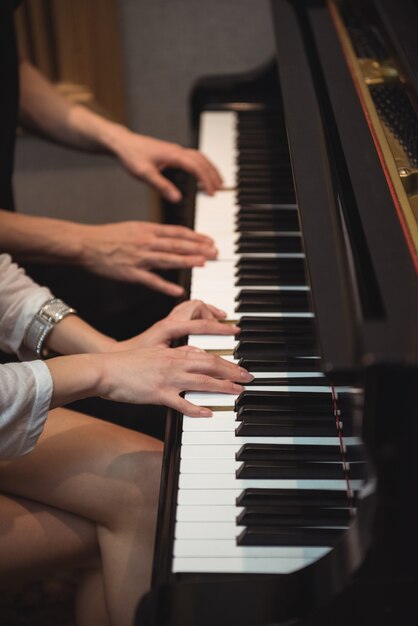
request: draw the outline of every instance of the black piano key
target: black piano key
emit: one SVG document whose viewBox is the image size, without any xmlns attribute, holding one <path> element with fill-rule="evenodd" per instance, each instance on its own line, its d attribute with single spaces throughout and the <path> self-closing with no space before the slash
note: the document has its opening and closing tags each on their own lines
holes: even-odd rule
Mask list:
<svg viewBox="0 0 418 626">
<path fill-rule="evenodd" d="M 234 279 L 234 284 L 237 286 L 248 286 L 250 287 L 255 285 L 260 286 L 294 286 L 303 287 L 307 286 L 307 280 L 305 274 L 302 272 L 295 272 L 278 269 L 268 270 L 247 269 L 236 272 Z"/>
<path fill-rule="evenodd" d="M 238 258 L 236 265 L 236 275 L 243 274 L 246 272 L 280 272 L 284 274 L 305 275 L 304 261 L 304 257 L 265 257 L 253 256 L 251 257 L 244 254 Z"/>
<path fill-rule="evenodd" d="M 295 303 L 295 305 L 301 303 L 305 304 L 308 303 L 308 290 L 295 290 L 287 288 L 278 290 L 270 289 L 241 289 L 235 299 L 241 302 L 247 301 L 255 303 L 265 301 L 279 304 L 283 302 Z"/>
<path fill-rule="evenodd" d="M 255 358 L 250 359 L 244 358 L 239 360 L 239 365 L 251 372 L 302 372 L 321 371 L 321 360 L 318 358 L 314 358 L 295 356 L 281 356 L 271 360 L 263 360 Z"/>
<path fill-rule="evenodd" d="M 355 504 L 355 498 L 352 503 L 345 491 L 335 490 L 287 489 L 248 488 L 243 490 L 236 499 L 236 506 L 264 506 L 277 505 L 283 508 L 290 506 L 329 507 L 345 507 L 349 504 Z"/>
<path fill-rule="evenodd" d="M 274 252 L 302 252 L 302 247 L 301 240 L 299 235 L 272 235 L 268 237 L 265 237 L 260 234 L 251 234 L 253 235 L 239 237 L 236 243 L 236 252 L 239 254 L 244 254 L 247 252 L 255 253 Z"/>
<path fill-rule="evenodd" d="M 280 221 L 275 219 L 260 219 L 256 220 L 242 219 L 238 219 L 235 223 L 235 232 L 250 232 L 248 231 L 256 232 L 274 231 L 283 232 L 300 232 L 299 224 L 296 222 L 292 222 L 289 220 L 283 221 L 285 220 Z"/>
<path fill-rule="evenodd" d="M 243 222 L 248 222 L 250 225 L 257 224 L 261 222 L 270 222 L 276 226 L 278 230 L 284 226 L 292 226 L 292 230 L 300 230 L 300 225 L 297 211 L 283 208 L 250 208 L 247 204 L 245 208 L 238 205 L 234 221 L 237 225 Z M 251 231 L 251 227 L 242 229 Z M 285 230 L 290 230 L 289 228 L 285 228 Z"/>
<path fill-rule="evenodd" d="M 309 306 L 303 303 L 291 305 L 293 304 L 287 301 L 281 302 L 279 308 L 276 302 L 266 301 L 262 301 L 254 302 L 246 300 L 237 303 L 235 307 L 235 312 L 240 313 L 271 313 L 277 311 L 290 313 L 294 312 L 299 313 L 310 312 Z"/>
<path fill-rule="evenodd" d="M 342 457 L 342 452 L 339 446 L 333 445 L 304 445 L 282 444 L 263 444 L 249 443 L 242 446 L 235 456 L 237 461 L 242 461 L 257 460 L 255 461 L 270 460 L 327 461 L 340 462 Z"/>
<path fill-rule="evenodd" d="M 335 417 L 329 409 L 325 407 L 312 407 L 308 405 L 295 407 L 287 404 L 280 407 L 272 405 L 263 405 L 256 404 L 252 405 L 246 405 L 239 408 L 236 414 L 236 421 L 247 421 L 251 419 L 256 420 L 272 420 L 279 421 L 287 417 L 300 420 L 309 418 L 311 423 L 317 422 L 319 423 Z"/>
<path fill-rule="evenodd" d="M 292 271 L 293 268 L 299 271 L 304 270 L 304 259 L 300 257 L 281 257 L 275 258 L 251 256 L 242 255 L 238 260 L 236 266 L 238 271 L 247 269 L 271 271 L 282 269 L 285 271 Z"/>
<path fill-rule="evenodd" d="M 288 188 L 289 186 L 288 182 L 291 180 L 291 171 L 282 167 L 276 173 L 274 177 L 270 178 L 264 176 L 258 172 L 257 174 L 251 173 L 244 176 L 242 173 L 238 174 L 237 181 L 238 187 L 240 191 L 259 191 L 263 192 L 267 189 L 271 192 L 281 191 L 284 182 Z"/>
<path fill-rule="evenodd" d="M 243 158 L 237 160 L 238 168 L 238 175 L 245 176 L 268 175 L 272 178 L 277 175 L 277 168 L 281 166 L 286 161 L 286 154 L 280 155 L 276 154 L 275 162 L 269 161 L 265 159 L 262 160 L 251 157 L 247 161 Z M 293 191 L 293 202 L 289 203 L 292 207 L 296 207 L 296 203 L 294 195 L 294 190 L 289 187 L 286 191 L 290 195 Z M 247 206 L 254 205 L 254 202 L 243 202 L 241 206 Z M 283 204 L 279 202 L 278 204 Z"/>
<path fill-rule="evenodd" d="M 280 318 L 272 317 L 267 317 L 247 316 L 243 315 L 237 323 L 242 333 L 243 331 L 254 332 L 282 332 L 285 334 L 289 333 L 306 334 L 308 333 L 313 335 L 315 332 L 315 326 L 312 318 L 298 318 L 284 317 Z"/>
<path fill-rule="evenodd" d="M 253 527 L 260 526 L 273 526 L 277 527 L 284 526 L 297 526 L 321 527 L 328 526 L 346 528 L 350 522 L 351 516 L 349 508 L 344 508 L 304 507 L 291 507 L 283 508 L 279 506 L 268 506 L 266 507 L 248 507 L 239 513 L 236 519 L 236 525 L 241 526 Z"/>
<path fill-rule="evenodd" d="M 291 527 L 287 528 L 265 527 L 253 527 L 249 528 L 245 528 L 242 533 L 237 537 L 237 545 L 280 546 L 299 546 L 303 547 L 314 546 L 332 547 L 338 539 L 341 534 L 341 529 L 325 528 L 317 528 Z"/>
<path fill-rule="evenodd" d="M 270 274 L 247 271 L 245 272 L 240 272 L 235 279 L 235 285 L 244 287 L 257 285 L 262 286 L 285 286 L 289 285 L 296 286 L 306 286 L 306 278 L 304 274 L 294 274 L 281 272 L 269 273 Z"/>
<path fill-rule="evenodd" d="M 280 263 L 280 259 L 274 259 L 275 263 L 271 263 L 270 266 L 264 267 L 249 266 L 238 268 L 234 274 L 234 279 L 237 281 L 241 279 L 244 280 L 253 279 L 254 283 L 254 277 L 259 277 L 261 281 L 271 276 L 276 279 L 276 285 L 280 285 L 282 280 L 286 280 L 288 284 L 294 284 L 300 286 L 307 286 L 308 284 L 305 273 L 302 268 L 297 267 L 293 268 L 287 268 Z"/>
<path fill-rule="evenodd" d="M 270 378 L 266 377 L 256 378 L 252 381 L 248 383 L 246 383 L 246 387 L 259 386 L 276 386 L 278 387 L 295 385 L 300 386 L 307 385 L 312 387 L 325 385 L 323 377 L 313 377 L 309 376 L 297 377 L 289 377 L 285 376 L 280 378 Z"/>
<path fill-rule="evenodd" d="M 302 479 L 323 479 L 327 480 L 338 479 L 343 479 L 345 474 L 342 462 L 320 462 L 298 461 L 294 462 L 290 461 L 244 461 L 236 471 L 236 477 L 239 479 Z"/>
<path fill-rule="evenodd" d="M 330 392 L 309 392 L 275 391 L 244 391 L 238 397 L 235 402 L 235 410 L 237 411 L 242 406 L 254 405 L 263 406 L 267 405 L 279 408 L 286 404 L 290 406 L 297 407 L 324 408 L 333 412 L 332 396 Z"/>
<path fill-rule="evenodd" d="M 297 355 L 303 354 L 306 355 L 316 355 L 318 351 L 312 340 L 303 337 L 298 340 L 294 337 L 284 338 L 267 334 L 257 339 L 249 338 L 240 339 L 234 351 L 234 359 L 257 357 L 268 359 L 273 358 L 281 354 L 286 355 L 292 354 Z"/>
<path fill-rule="evenodd" d="M 329 423 L 297 419 L 299 420 L 287 418 L 288 419 L 279 420 L 274 423 L 266 422 L 259 420 L 249 421 L 251 420 L 242 420 L 235 432 L 236 437 L 331 437 L 337 437 L 337 431 L 335 423 L 331 419 Z"/>
<path fill-rule="evenodd" d="M 272 340 L 287 339 L 296 341 L 313 343 L 317 340 L 313 329 L 311 328 L 295 327 L 291 325 L 285 326 L 279 324 L 275 326 L 272 324 L 264 326 L 263 324 L 253 325 L 241 324 L 239 319 L 238 324 L 240 329 L 239 340 L 248 339 L 255 339 L 259 338 L 261 340 L 271 337 Z"/>
<path fill-rule="evenodd" d="M 279 407 L 276 405 L 267 405 L 253 404 L 241 406 L 236 413 L 236 421 L 251 420 L 264 420 L 279 421 L 287 417 L 300 420 L 309 419 L 312 423 L 316 422 L 320 423 L 324 420 L 326 421 L 331 418 L 335 419 L 333 412 L 327 407 L 313 407 L 308 404 L 293 406 L 286 403 Z M 337 418 L 341 421 L 341 415 Z"/>
<path fill-rule="evenodd" d="M 283 224 L 295 226 L 295 230 L 300 230 L 298 212 L 296 208 L 280 208 L 273 205 L 270 207 L 265 207 L 249 205 L 239 205 L 237 213 L 236 222 L 248 221 L 250 223 L 257 223 L 260 221 L 271 221 L 277 224 Z"/>
<path fill-rule="evenodd" d="M 258 290 L 243 289 L 236 298 L 237 302 L 236 309 L 237 312 L 252 312 L 256 313 L 261 312 L 310 312 L 310 303 L 307 291 L 296 291 L 282 290 L 278 291 Z"/>
<path fill-rule="evenodd" d="M 266 329 L 260 328 L 240 330 L 237 338 L 239 342 L 256 342 L 265 343 L 269 341 L 276 343 L 284 343 L 289 344 L 289 347 L 294 346 L 301 346 L 302 349 L 299 353 L 308 356 L 308 354 L 312 354 L 311 349 L 316 346 L 316 338 L 313 332 L 309 331 L 302 331 L 298 332 L 297 329 L 288 328 Z M 309 352 L 304 353 L 302 350 L 305 346 L 309 348 Z M 257 358 L 256 353 L 253 357 Z M 258 358 L 262 359 L 261 354 Z M 316 354 L 319 353 L 317 349 Z"/>
<path fill-rule="evenodd" d="M 282 188 L 279 194 L 278 190 L 274 193 L 266 191 L 262 193 L 253 191 L 238 191 L 237 196 L 237 201 L 239 205 L 246 203 L 272 204 L 279 204 L 290 205 L 295 203 L 295 195 L 288 190 Z"/>
</svg>

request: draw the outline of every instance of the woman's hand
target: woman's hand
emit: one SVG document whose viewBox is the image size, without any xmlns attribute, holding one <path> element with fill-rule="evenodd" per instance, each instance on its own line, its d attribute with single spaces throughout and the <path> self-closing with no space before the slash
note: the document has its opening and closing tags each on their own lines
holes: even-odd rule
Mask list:
<svg viewBox="0 0 418 626">
<path fill-rule="evenodd" d="M 239 330 L 238 326 L 225 324 L 220 321 L 225 318 L 226 314 L 216 307 L 197 300 L 190 300 L 177 305 L 166 318 L 156 323 L 138 336 L 128 340 L 117 343 L 112 349 L 117 351 L 138 348 L 160 348 L 169 347 L 174 340 L 179 339 L 188 335 L 201 334 L 235 335 Z"/>
<path fill-rule="evenodd" d="M 175 349 L 165 348 L 138 350 L 100 355 L 102 366 L 102 371 L 99 395 L 106 399 L 122 402 L 164 405 L 185 414 L 196 417 L 211 416 L 211 409 L 199 407 L 179 396 L 183 391 L 197 391 L 232 394 L 240 394 L 244 389 L 243 384 L 251 381 L 253 377 L 244 369 L 219 357 L 191 347 L 184 347 Z"/>
</svg>

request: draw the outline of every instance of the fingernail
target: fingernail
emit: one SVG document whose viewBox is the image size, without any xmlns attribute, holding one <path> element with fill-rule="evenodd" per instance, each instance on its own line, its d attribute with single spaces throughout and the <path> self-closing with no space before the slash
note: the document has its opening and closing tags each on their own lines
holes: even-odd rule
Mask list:
<svg viewBox="0 0 418 626">
<path fill-rule="evenodd" d="M 218 254 L 218 249 L 214 246 L 209 246 L 207 251 L 207 255 L 210 256 L 215 256 L 215 258 Z"/>
<path fill-rule="evenodd" d="M 233 388 L 236 392 L 240 393 L 245 390 L 243 386 L 239 384 L 233 383 Z"/>
<path fill-rule="evenodd" d="M 199 411 L 199 415 L 203 417 L 210 417 L 212 416 L 212 412 L 210 409 L 206 408 L 201 408 Z"/>
<path fill-rule="evenodd" d="M 178 286 L 173 286 L 170 295 L 174 297 L 178 297 L 184 295 L 184 290 L 182 287 Z"/>
<path fill-rule="evenodd" d="M 169 193 L 169 200 L 172 202 L 176 202 L 180 201 L 181 197 L 182 197 L 180 192 L 176 190 L 170 190 Z"/>
<path fill-rule="evenodd" d="M 236 325 L 231 325 L 230 328 L 235 332 L 239 332 L 240 330 L 240 328 Z"/>
<path fill-rule="evenodd" d="M 240 376 L 243 380 L 247 382 L 252 382 L 250 381 L 254 380 L 254 376 L 252 374 L 245 370 L 241 370 L 240 375 Z"/>
</svg>

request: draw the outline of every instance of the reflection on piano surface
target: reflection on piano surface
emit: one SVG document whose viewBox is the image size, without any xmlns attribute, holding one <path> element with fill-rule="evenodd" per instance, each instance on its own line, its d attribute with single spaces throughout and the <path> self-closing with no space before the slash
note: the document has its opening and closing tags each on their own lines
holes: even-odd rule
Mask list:
<svg viewBox="0 0 418 626">
<path fill-rule="evenodd" d="M 220 257 L 191 272 L 190 296 L 219 305 L 240 328 L 239 337 L 193 336 L 192 344 L 239 362 L 256 376 L 237 399 L 218 394 L 187 393 L 187 399 L 213 409 L 213 417 L 198 419 L 171 414 L 168 424 L 157 536 L 153 589 L 139 606 L 136 625 L 205 626 L 215 624 L 240 626 L 417 623 L 417 519 L 418 475 L 416 464 L 417 418 L 417 262 L 418 48 L 408 24 L 418 12 L 412 1 L 403 0 L 394 20 L 392 2 L 272 1 L 272 15 L 277 37 L 277 62 L 249 81 L 233 79 L 214 90 L 201 85 L 194 94 L 198 146 L 221 168 L 225 189 L 212 198 L 189 190 L 184 220 L 216 240 Z"/>
</svg>

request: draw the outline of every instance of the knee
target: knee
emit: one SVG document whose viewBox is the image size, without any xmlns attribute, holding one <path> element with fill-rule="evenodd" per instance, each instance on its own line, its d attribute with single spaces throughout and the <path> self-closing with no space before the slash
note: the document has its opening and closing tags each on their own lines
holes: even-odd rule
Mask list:
<svg viewBox="0 0 418 626">
<path fill-rule="evenodd" d="M 162 455 L 160 451 L 154 450 L 143 450 L 139 451 L 131 451 L 120 455 L 114 460 L 109 468 L 109 486 L 111 486 L 111 493 L 109 493 L 108 507 L 109 519 L 107 525 L 112 526 L 128 525 L 155 515 L 158 503 L 161 469 Z"/>
</svg>

